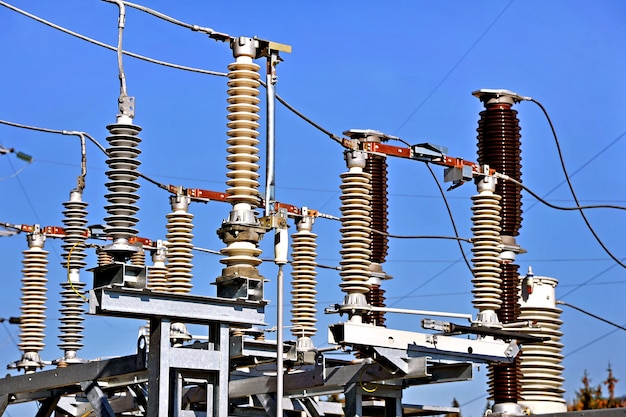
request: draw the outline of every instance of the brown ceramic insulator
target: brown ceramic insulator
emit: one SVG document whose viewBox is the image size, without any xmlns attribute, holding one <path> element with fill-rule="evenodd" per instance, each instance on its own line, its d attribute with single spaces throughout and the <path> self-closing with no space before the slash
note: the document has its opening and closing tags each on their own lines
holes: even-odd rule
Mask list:
<svg viewBox="0 0 626 417">
<path fill-rule="evenodd" d="M 371 175 L 371 182 L 372 186 L 371 193 L 371 219 L 371 225 L 372 229 L 380 232 L 387 233 L 388 229 L 388 216 L 387 177 L 387 164 L 386 157 L 373 154 L 369 154 L 366 163 L 365 171 Z M 375 232 L 371 232 L 371 262 L 382 264 L 385 260 L 388 250 L 388 236 Z"/>
<path fill-rule="evenodd" d="M 521 373 L 519 365 L 519 357 L 513 363 L 501 364 L 494 364 L 489 366 L 490 392 L 491 398 L 495 404 L 506 403 L 516 403 L 520 399 L 521 383 Z"/>
<path fill-rule="evenodd" d="M 501 295 L 502 303 L 501 307 L 497 311 L 498 318 L 501 323 L 511 323 L 516 322 L 520 313 L 519 294 L 519 276 L 518 272 L 519 266 L 515 264 L 502 264 L 502 274 L 501 272 L 502 281 L 500 288 L 502 291 Z"/>
<path fill-rule="evenodd" d="M 478 163 L 482 165 L 486 164 L 497 171 L 521 182 L 521 138 L 519 122 L 516 116 L 517 112 L 511 108 L 510 104 L 497 103 L 489 105 L 481 112 L 477 130 L 478 134 Z M 502 228 L 501 235 L 517 236 L 521 227 L 522 215 L 521 188 L 509 181 L 498 181 L 495 193 L 502 196 L 501 226 Z"/>
<path fill-rule="evenodd" d="M 366 298 L 369 305 L 373 307 L 386 307 L 384 293 L 386 292 L 378 285 L 372 285 L 369 292 L 366 294 Z M 385 321 L 384 312 L 380 311 L 374 311 L 364 318 L 365 323 L 372 323 L 377 326 L 384 326 Z"/>
</svg>

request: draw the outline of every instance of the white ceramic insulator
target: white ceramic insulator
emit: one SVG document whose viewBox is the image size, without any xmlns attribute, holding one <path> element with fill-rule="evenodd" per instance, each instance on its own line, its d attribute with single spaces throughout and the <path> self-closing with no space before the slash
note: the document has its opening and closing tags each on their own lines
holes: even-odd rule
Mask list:
<svg viewBox="0 0 626 417">
<path fill-rule="evenodd" d="M 234 204 L 244 202 L 256 206 L 259 200 L 258 163 L 259 157 L 258 140 L 259 98 L 259 65 L 252 62 L 252 58 L 248 56 L 238 56 L 236 61 L 228 66 L 229 71 L 228 92 L 228 131 L 227 150 L 228 154 L 227 191 L 227 201 Z"/>
<path fill-rule="evenodd" d="M 306 218 L 297 223 L 298 231 L 292 235 L 292 292 L 291 311 L 292 335 L 297 338 L 302 337 L 313 337 L 316 333 L 315 325 L 317 321 L 316 316 L 317 311 L 316 307 L 317 283 L 316 279 L 317 235 L 310 230 L 313 218 Z"/>
<path fill-rule="evenodd" d="M 341 288 L 346 294 L 367 293 L 370 287 L 369 280 L 370 273 L 369 268 L 371 256 L 371 239 L 370 235 L 371 213 L 371 197 L 370 193 L 371 187 L 371 175 L 365 172 L 360 168 L 350 168 L 349 172 L 341 174 L 342 182 L 340 187 L 342 191 L 341 200 L 342 204 L 340 209 L 342 213 L 340 230 L 342 237 L 340 241 L 342 248 L 340 252 L 342 256 L 340 263 L 342 268 L 340 274 L 342 278 Z"/>
<path fill-rule="evenodd" d="M 537 336 L 550 338 L 550 340 L 535 344 L 525 344 L 522 348 L 520 365 L 522 374 L 521 383 L 521 396 L 525 405 L 529 407 L 533 414 L 540 414 L 566 411 L 566 405 L 563 396 L 565 392 L 563 385 L 564 379 L 562 375 L 564 368 L 562 364 L 563 356 L 562 352 L 561 309 L 556 307 L 555 294 L 555 288 L 558 281 L 554 278 L 534 276 L 531 294 L 526 293 L 521 297 L 519 321 L 529 321 L 535 323 L 539 327 L 538 331 L 530 334 Z"/>
<path fill-rule="evenodd" d="M 47 291 L 47 267 L 48 261 L 47 257 L 48 253 L 42 246 L 32 246 L 23 252 L 22 286 L 21 309 L 20 338 L 19 347 L 22 352 L 40 352 L 44 347 L 45 328 Z"/>
<path fill-rule="evenodd" d="M 84 310 L 84 301 L 80 295 L 86 284 L 83 282 L 72 282 L 64 281 L 61 285 L 62 289 L 60 302 L 62 306 L 60 310 L 61 316 L 59 329 L 60 333 L 59 338 L 62 342 L 57 346 L 66 352 L 75 352 L 79 350 L 83 347 L 83 334 L 84 328 L 83 324 L 85 311 Z"/>
<path fill-rule="evenodd" d="M 176 293 L 188 293 L 191 291 L 193 274 L 192 273 L 193 245 L 192 241 L 193 237 L 193 214 L 187 212 L 185 203 L 176 207 L 175 210 L 167 215 L 167 254 L 166 277 L 169 292 Z M 181 197 L 186 199 L 189 197 Z"/>
<path fill-rule="evenodd" d="M 473 266 L 473 297 L 472 304 L 481 312 L 488 310 L 496 311 L 501 305 L 501 270 L 499 257 L 501 250 L 500 223 L 501 219 L 499 202 L 501 197 L 491 191 L 485 190 L 472 197 L 473 203 L 472 209 L 473 215 L 471 219 L 473 223 L 472 229 L 473 233 L 473 256 L 472 260 Z"/>
<path fill-rule="evenodd" d="M 138 126 L 124 123 L 118 123 L 107 126 L 111 134 L 106 138 L 110 145 L 107 150 L 108 158 L 106 162 L 110 169 L 105 173 L 110 181 L 105 184 L 109 192 L 105 196 L 109 203 L 105 208 L 108 214 L 105 218 L 105 233 L 115 241 L 119 239 L 127 240 L 137 234 L 135 226 L 138 221 L 136 214 L 139 209 L 136 203 L 139 198 L 137 192 L 140 186 L 138 180 L 138 168 L 140 164 L 138 157 L 140 153 L 138 146 L 141 140 L 137 135 L 142 129 Z"/>
</svg>

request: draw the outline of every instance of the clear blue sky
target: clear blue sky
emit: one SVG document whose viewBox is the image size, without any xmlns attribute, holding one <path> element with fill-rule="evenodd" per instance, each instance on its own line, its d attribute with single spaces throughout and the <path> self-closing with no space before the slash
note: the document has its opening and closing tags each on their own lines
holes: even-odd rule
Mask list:
<svg viewBox="0 0 626 417">
<path fill-rule="evenodd" d="M 431 142 L 449 147 L 449 155 L 476 160 L 476 125 L 482 105 L 470 92 L 482 88 L 506 88 L 537 99 L 546 106 L 555 124 L 575 189 L 583 204 L 626 204 L 622 177 L 626 105 L 626 4 L 620 1 L 512 1 L 364 1 L 266 2 L 146 1 L 141 3 L 189 23 L 210 27 L 235 36 L 254 36 L 292 45 L 293 50 L 278 67 L 278 93 L 299 110 L 337 135 L 350 128 L 375 129 L 399 136 L 410 143 Z M 114 122 L 119 89 L 115 53 L 77 39 L 0 7 L 1 92 L 0 119 L 49 128 L 86 131 L 105 144 L 106 125 Z M 180 71 L 124 57 L 129 94 L 137 99 L 135 122 L 142 127 L 141 172 L 161 182 L 220 191 L 225 190 L 226 78 Z M 536 274 L 558 278 L 557 298 L 624 325 L 625 272 L 602 251 L 576 212 L 556 211 L 535 203 L 532 197 L 524 195 L 523 225 L 518 241 L 529 253 L 518 258 L 521 272 L 532 266 Z M 0 157 L 0 190 L 3 200 L 0 222 L 62 226 L 62 208 L 79 172 L 79 145 L 77 139 L 0 126 L 0 144 L 32 155 L 36 161 L 12 178 L 24 164 L 12 155 Z M 474 313 L 471 303 L 471 278 L 453 241 L 391 240 L 385 269 L 394 279 L 384 283 L 389 306 Z M 339 216 L 339 175 L 346 170 L 341 147 L 278 104 L 277 109 L 277 197 L 281 201 Z M 389 232 L 404 235 L 452 235 L 452 227 L 432 177 L 420 162 L 393 159 L 389 160 Z M 228 46 L 129 8 L 123 48 L 168 62 L 223 72 L 232 59 Z M 626 362 L 623 355 L 626 333 L 563 307 L 566 400 L 572 400 L 585 368 L 595 384 L 602 382 L 609 361 L 618 380 L 626 378 Z M 522 128 L 523 183 L 556 204 L 572 205 L 548 124 L 537 106 L 527 102 L 515 105 Z M 64 0 L 41 2 L 13 0 L 9 3 L 110 45 L 116 42 L 117 7 L 100 1 Z M 133 353 L 139 322 L 87 316 L 83 357 L 90 358 Z M 465 417 L 480 417 L 486 402 L 486 370 L 482 366 L 474 381 L 407 390 L 405 402 L 448 405 L 457 397 Z M 24 235 L 0 238 L 0 259 L 3 266 L 0 317 L 19 316 L 21 253 L 27 246 Z M 153 239 L 165 238 L 165 214 L 170 211 L 167 193 L 142 181 L 139 234 Z M 57 359 L 58 285 L 64 278 L 60 241 L 48 240 L 50 283 L 45 360 Z M 86 199 L 90 224 L 103 223 L 106 187 L 104 154 L 89 144 Z M 218 250 L 224 246 L 215 233 L 230 207 L 222 203 L 194 204 L 195 246 Z M 622 211 L 598 210 L 587 213 L 594 228 L 616 257 L 624 259 L 624 215 Z M 339 223 L 320 219 L 314 229 L 319 235 L 319 262 L 328 265 L 338 265 Z M 211 283 L 220 272 L 219 256 L 194 253 L 194 293 L 213 294 Z M 470 237 L 470 196 L 477 192 L 472 183 L 447 193 L 461 236 Z M 319 270 L 319 308 L 342 300 L 337 272 Z M 270 264 L 262 268 L 267 279 L 268 321 L 274 323 L 276 268 Z M 4 328 L 0 337 L 0 363 L 17 361 L 19 352 Z M 387 327 L 420 330 L 418 319 L 388 315 Z M 320 314 L 316 345 L 325 345 L 325 326 L 339 318 Z M 261 242 L 265 255 L 271 254 L 271 238 Z M 16 341 L 19 330 L 14 326 L 7 329 Z M 624 395 L 626 388 L 618 382 L 617 394 Z M 91 276 L 85 271 L 82 278 L 90 284 Z M 95 267 L 93 254 L 86 260 Z"/>
</svg>

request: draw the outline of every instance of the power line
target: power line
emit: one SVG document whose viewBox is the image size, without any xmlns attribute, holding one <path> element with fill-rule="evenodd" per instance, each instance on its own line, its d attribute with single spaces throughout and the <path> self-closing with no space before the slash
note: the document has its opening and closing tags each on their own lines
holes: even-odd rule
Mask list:
<svg viewBox="0 0 626 417">
<path fill-rule="evenodd" d="M 493 20 L 461 57 L 427 95 L 411 113 L 399 127 L 395 130 L 394 135 L 398 133 L 413 117 L 444 83 L 456 69 L 485 36 L 507 10 L 513 4 L 514 0 L 511 0 Z"/>
<path fill-rule="evenodd" d="M 547 111 L 543 105 L 538 100 L 531 98 L 528 99 L 539 106 L 546 118 L 549 124 L 557 149 L 559 159 L 567 184 L 572 196 L 575 200 L 576 206 L 580 206 L 578 199 L 572 184 L 566 168 L 559 141 L 556 131 Z M 608 248 L 600 238 L 588 220 L 583 210 L 579 210 L 579 212 L 589 230 L 597 242 L 605 252 L 608 255 L 618 264 L 626 269 L 626 265 L 619 260 Z"/>
<path fill-rule="evenodd" d="M 619 325 L 607 319 L 601 317 L 585 310 L 581 308 L 560 300 L 559 299 L 556 303 L 556 304 L 565 305 L 591 317 L 611 325 L 617 328 L 618 329 L 626 331 L 626 327 L 622 326 Z"/>
</svg>

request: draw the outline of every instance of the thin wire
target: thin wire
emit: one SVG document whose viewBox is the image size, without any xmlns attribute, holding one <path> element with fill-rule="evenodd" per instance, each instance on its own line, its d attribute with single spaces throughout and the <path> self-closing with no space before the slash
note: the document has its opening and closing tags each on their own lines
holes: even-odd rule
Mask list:
<svg viewBox="0 0 626 417">
<path fill-rule="evenodd" d="M 569 176 L 570 180 L 572 178 L 592 162 L 599 157 L 606 151 L 626 136 L 626 131 L 624 131 L 603 148 L 590 158 L 583 164 L 571 173 Z M 552 193 L 562 186 L 567 180 L 562 180 L 550 190 L 542 196 L 545 198 Z M 536 205 L 539 201 L 536 201 L 528 207 L 525 211 L 527 211 Z M 594 201 L 592 200 L 579 200 L 582 201 Z"/>
<path fill-rule="evenodd" d="M 546 118 L 548 122 L 554 138 L 560 162 L 567 184 L 577 206 L 580 206 L 580 204 L 570 179 L 567 171 L 557 135 L 553 124 L 546 109 L 537 99 L 529 98 L 529 100 L 539 106 Z M 606 246 L 594 230 L 587 218 L 583 210 L 579 210 L 580 213 L 587 227 L 603 250 L 618 264 L 626 269 L 626 265 L 619 260 Z"/>
<path fill-rule="evenodd" d="M 25 11 L 0 0 L 0 5 L 46 25 L 50 27 L 80 39 L 110 50 L 117 51 L 117 48 L 111 45 L 101 42 L 65 28 Z M 192 72 L 226 77 L 227 73 L 213 71 L 196 68 L 170 63 L 141 55 L 128 51 L 122 51 L 122 53 L 128 56 L 148 62 L 176 69 Z"/>
<path fill-rule="evenodd" d="M 446 267 L 430 278 L 422 283 L 406 294 L 400 297 L 393 303 L 389 305 L 390 308 L 407 298 L 420 289 L 432 281 L 437 278 L 456 265 L 461 259 L 459 259 L 449 264 L 447 267 Z"/>
<path fill-rule="evenodd" d="M 480 35 L 476 40 L 447 73 L 411 113 L 399 127 L 395 130 L 394 134 L 400 131 L 413 117 L 444 83 L 456 69 L 485 36 L 507 10 L 513 4 L 514 0 L 510 0 L 509 2 Z"/>
<path fill-rule="evenodd" d="M 16 177 L 18 175 L 28 167 L 32 162 L 32 161 L 23 166 L 12 174 L 8 176 L 0 178 L 0 182 Z"/>
<path fill-rule="evenodd" d="M 611 321 L 596 315 L 583 309 L 563 301 L 559 300 L 555 303 L 557 304 L 564 305 L 574 309 L 582 313 L 601 321 L 611 325 L 619 329 L 626 331 L 626 327 L 617 324 Z"/>
<path fill-rule="evenodd" d="M 428 162 L 425 162 L 426 165 L 437 186 L 441 196 L 442 197 L 448 213 L 455 235 L 457 238 L 458 245 L 465 263 L 473 277 L 473 270 L 468 260 L 460 240 L 458 231 L 451 208 L 448 201 L 444 191 L 439 181 L 432 168 Z M 468 239 L 467 241 L 472 242 Z"/>
<path fill-rule="evenodd" d="M 591 209 L 609 209 L 626 210 L 626 206 L 610 205 L 590 205 L 570 207 L 565 207 L 556 205 L 549 202 L 542 198 L 520 182 L 504 174 L 496 173 L 495 176 L 515 184 L 526 191 L 543 204 L 551 208 L 559 210 L 568 211 L 575 211 Z"/>
<path fill-rule="evenodd" d="M 594 338 L 593 340 L 573 350 L 564 354 L 564 357 L 568 357 L 576 353 L 605 338 L 611 335 L 619 330 L 620 329 L 614 329 L 599 337 Z"/>
<path fill-rule="evenodd" d="M 280 96 L 276 94 L 276 99 L 288 109 L 305 121 L 310 124 L 317 129 L 329 136 L 331 139 L 340 144 L 343 144 L 342 139 L 328 130 L 324 128 L 307 117 L 292 106 L 287 102 Z"/>
<path fill-rule="evenodd" d="M 590 282 L 603 275 L 609 271 L 619 265 L 617 264 L 612 264 L 612 265 L 584 282 L 580 284 L 579 284 L 574 288 L 562 295 L 561 294 L 561 298 L 565 297 L 577 290 L 586 285 Z"/>
<path fill-rule="evenodd" d="M 5 321 L 2 322 L 2 323 L 10 339 L 19 350 L 19 346 L 9 329 Z"/>
<path fill-rule="evenodd" d="M 86 302 L 88 302 L 88 300 L 84 295 L 77 291 L 73 284 L 73 283 L 70 278 L 70 262 L 72 253 L 76 246 L 82 242 L 76 242 L 71 248 L 68 253 L 66 266 L 67 272 L 67 280 L 70 285 L 71 289 L 80 297 Z"/>
<path fill-rule="evenodd" d="M 396 235 L 372 229 L 371 230 L 372 232 L 378 234 L 386 236 L 390 238 L 405 239 L 438 239 L 451 240 L 455 240 L 459 242 L 463 241 L 467 242 L 472 243 L 472 240 L 468 238 L 464 238 L 456 236 L 450 236 L 428 235 Z"/>
</svg>

